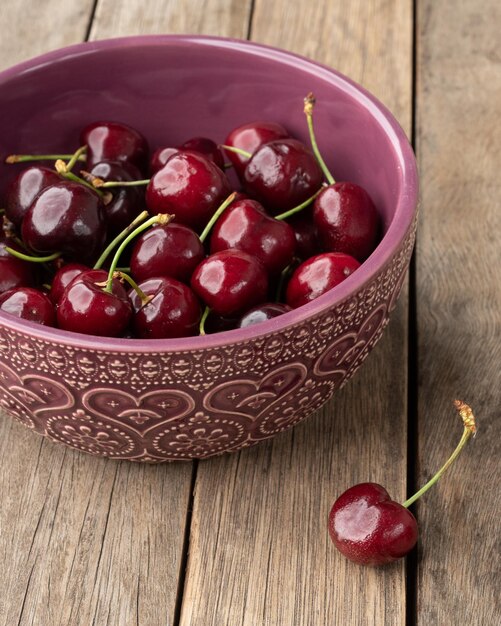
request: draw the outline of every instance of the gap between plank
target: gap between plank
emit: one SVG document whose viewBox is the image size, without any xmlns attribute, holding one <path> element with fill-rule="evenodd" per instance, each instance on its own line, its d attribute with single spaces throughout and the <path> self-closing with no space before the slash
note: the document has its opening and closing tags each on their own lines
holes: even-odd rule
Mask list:
<svg viewBox="0 0 501 626">
<path fill-rule="evenodd" d="M 91 31 L 93 25 L 97 7 L 99 0 L 94 0 L 89 17 L 89 19 L 84 38 L 84 42 L 88 42 L 90 37 Z"/>
<path fill-rule="evenodd" d="M 416 464 L 417 460 L 418 412 L 417 404 L 418 400 L 418 359 L 417 320 L 416 247 L 413 252 L 409 269 L 408 329 L 408 383 L 407 416 L 408 420 L 407 431 L 407 497 L 413 493 L 417 488 L 416 484 L 417 470 Z M 416 152 L 417 122 L 417 58 L 418 44 L 417 5 L 419 0 L 413 0 L 412 7 L 412 74 L 411 97 L 412 104 L 411 117 L 411 143 Z M 417 579 L 417 548 L 414 548 L 406 560 L 406 603 L 405 620 L 406 626 L 416 626 L 417 599 L 416 585 Z"/>
</svg>

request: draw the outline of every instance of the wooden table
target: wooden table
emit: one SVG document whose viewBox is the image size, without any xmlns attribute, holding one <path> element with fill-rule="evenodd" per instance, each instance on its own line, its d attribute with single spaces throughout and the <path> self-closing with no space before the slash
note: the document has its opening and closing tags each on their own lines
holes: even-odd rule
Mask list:
<svg viewBox="0 0 501 626">
<path fill-rule="evenodd" d="M 499 51 L 501 5 L 498 0 L 353 0 L 274 0 L 78 0 L 4 0 L 0 6 L 0 65 L 4 67 L 37 54 L 78 41 L 141 33 L 199 33 L 246 38 L 292 50 L 336 67 L 372 91 L 392 110 L 416 145 L 421 179 L 421 214 L 416 253 L 409 280 L 386 334 L 355 379 L 315 416 L 272 441 L 237 454 L 199 463 L 145 466 L 96 459 L 44 441 L 3 416 L 0 421 L 0 624 L 7 626 L 174 625 L 221 626 L 474 625 L 490 626 L 501 622 L 499 517 L 500 513 L 500 331 L 501 57 Z M 381 481 L 400 501 L 433 474 L 454 447 L 462 429 L 451 404 L 456 395 L 473 405 L 481 431 L 452 471 L 416 507 L 422 537 L 412 557 L 384 569 L 364 569 L 347 562 L 334 551 L 326 532 L 326 517 L 334 497 L 356 481 Z"/>
</svg>

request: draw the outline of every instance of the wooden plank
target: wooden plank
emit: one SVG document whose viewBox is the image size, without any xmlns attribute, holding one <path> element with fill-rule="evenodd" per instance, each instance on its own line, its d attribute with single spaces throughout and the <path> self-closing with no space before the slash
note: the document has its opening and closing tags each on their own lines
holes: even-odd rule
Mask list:
<svg viewBox="0 0 501 626">
<path fill-rule="evenodd" d="M 77 2 L 66 2 L 59 0 L 45 0 L 41 2 L 33 2 L 33 0 L 7 0 L 0 3 L 0 26 L 2 33 L 0 40 L 0 64 L 3 69 L 18 62 L 50 50 L 81 41 L 85 38 L 95 0 L 81 0 Z"/>
<path fill-rule="evenodd" d="M 91 31 L 91 39 L 101 39 L 106 37 L 157 33 L 182 34 L 186 33 L 225 36 L 245 38 L 247 31 L 251 8 L 251 0 L 183 0 L 129 0 L 122 1 L 112 0 L 100 0 L 97 6 L 95 19 Z"/>
<path fill-rule="evenodd" d="M 419 350 L 419 423 L 418 478 L 421 484 L 438 469 L 455 445 L 461 431 L 450 402 L 457 395 L 473 406 L 480 422 L 478 437 L 444 479 L 417 504 L 422 535 L 417 581 L 417 621 L 418 625 L 471 623 L 488 626 L 500 623 L 501 605 L 499 582 L 501 575 L 501 554 L 499 541 L 501 425 L 498 412 L 501 401 L 500 365 L 501 361 L 501 295 L 499 273 L 501 219 L 498 199 L 501 193 L 499 173 L 499 147 L 501 143 L 501 84 L 499 42 L 501 6 L 497 0 L 486 0 L 480 8 L 476 2 L 418 2 L 418 45 L 417 136 L 422 185 L 422 219 L 417 258 L 417 298 Z"/>
<path fill-rule="evenodd" d="M 370 624 L 401 625 L 405 620 L 405 583 L 403 562 L 383 570 L 363 569 L 346 561 L 336 553 L 329 541 L 325 522 L 334 497 L 356 481 L 373 480 L 384 483 L 396 498 L 404 499 L 406 490 L 407 378 L 407 299 L 405 293 L 381 342 L 356 378 L 313 418 L 270 442 L 234 455 L 201 463 L 198 468 L 190 541 L 189 560 L 180 624 L 202 626 L 226 624 L 251 626 L 270 625 Z M 272 3 L 256 0 L 252 28 L 252 39 L 310 55 L 362 81 L 388 104 L 409 132 L 411 123 L 412 2 L 366 2 L 342 3 L 325 0 L 314 3 L 284 0 Z"/>
</svg>

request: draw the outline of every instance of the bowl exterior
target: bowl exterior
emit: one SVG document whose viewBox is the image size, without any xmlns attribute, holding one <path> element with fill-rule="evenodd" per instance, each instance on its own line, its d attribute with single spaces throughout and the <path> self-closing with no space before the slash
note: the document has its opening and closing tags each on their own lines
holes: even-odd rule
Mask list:
<svg viewBox="0 0 501 626">
<path fill-rule="evenodd" d="M 291 326 L 241 342 L 195 350 L 134 353 L 123 350 L 89 350 L 38 337 L 11 327 L 0 320 L 0 405 L 4 411 L 31 429 L 55 441 L 97 456 L 146 462 L 160 462 L 207 457 L 251 446 L 291 427 L 317 410 L 356 372 L 380 337 L 396 304 L 411 257 L 416 225 L 414 221 L 405 238 L 384 267 L 363 287 L 332 307 Z"/>
</svg>

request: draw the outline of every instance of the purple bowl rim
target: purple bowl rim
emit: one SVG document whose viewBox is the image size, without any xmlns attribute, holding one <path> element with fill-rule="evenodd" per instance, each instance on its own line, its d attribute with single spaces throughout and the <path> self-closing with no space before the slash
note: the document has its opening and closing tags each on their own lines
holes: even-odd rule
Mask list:
<svg viewBox="0 0 501 626">
<path fill-rule="evenodd" d="M 236 329 L 208 335 L 173 339 L 133 339 L 98 337 L 47 327 L 20 319 L 0 311 L 0 321 L 5 327 L 23 334 L 77 348 L 114 352 L 142 353 L 181 352 L 220 347 L 244 342 L 286 329 L 315 316 L 341 303 L 360 290 L 385 268 L 411 228 L 417 210 L 418 198 L 418 175 L 415 155 L 404 131 L 388 108 L 363 87 L 337 70 L 301 55 L 278 48 L 241 39 L 201 35 L 157 35 L 119 37 L 74 44 L 51 51 L 19 63 L 0 72 L 0 86 L 10 79 L 49 63 L 95 51 L 126 47 L 135 47 L 175 45 L 204 45 L 235 50 L 243 53 L 256 55 L 275 62 L 280 62 L 311 73 L 342 90 L 375 117 L 389 139 L 400 162 L 402 183 L 394 216 L 384 237 L 375 250 L 359 269 L 339 285 L 315 300 L 292 311 L 262 323 L 242 329 Z"/>
</svg>

